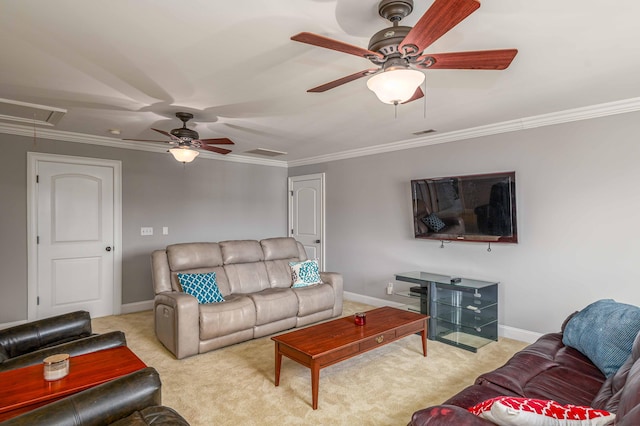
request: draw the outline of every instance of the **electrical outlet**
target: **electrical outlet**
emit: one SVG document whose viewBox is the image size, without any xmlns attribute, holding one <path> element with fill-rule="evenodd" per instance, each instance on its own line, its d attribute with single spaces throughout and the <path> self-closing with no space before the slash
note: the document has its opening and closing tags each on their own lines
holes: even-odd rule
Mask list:
<svg viewBox="0 0 640 426">
<path fill-rule="evenodd" d="M 168 235 L 169 231 L 168 226 L 167 228 L 166 226 L 162 228 L 162 234 L 164 235 Z"/>
<path fill-rule="evenodd" d="M 152 236 L 153 234 L 153 228 L 151 227 L 141 227 L 141 230 L 140 235 L 143 236 Z"/>
<path fill-rule="evenodd" d="M 390 281 L 387 285 L 386 291 L 388 295 L 392 295 L 393 293 L 393 283 L 391 282 Z"/>
</svg>

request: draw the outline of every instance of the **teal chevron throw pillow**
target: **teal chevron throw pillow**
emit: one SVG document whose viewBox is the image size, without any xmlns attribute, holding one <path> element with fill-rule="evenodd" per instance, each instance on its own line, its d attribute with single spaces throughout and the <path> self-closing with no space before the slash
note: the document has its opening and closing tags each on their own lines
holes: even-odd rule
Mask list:
<svg viewBox="0 0 640 426">
<path fill-rule="evenodd" d="M 307 260 L 309 261 L 297 262 L 289 262 L 292 273 L 292 288 L 297 288 L 322 283 L 320 277 L 318 264 L 316 260 Z"/>
<path fill-rule="evenodd" d="M 216 303 L 225 301 L 217 285 L 215 272 L 211 272 L 209 273 L 195 273 L 191 274 L 185 273 L 178 273 L 177 275 L 181 286 L 184 292 L 197 298 L 198 302 L 202 304 Z"/>
</svg>

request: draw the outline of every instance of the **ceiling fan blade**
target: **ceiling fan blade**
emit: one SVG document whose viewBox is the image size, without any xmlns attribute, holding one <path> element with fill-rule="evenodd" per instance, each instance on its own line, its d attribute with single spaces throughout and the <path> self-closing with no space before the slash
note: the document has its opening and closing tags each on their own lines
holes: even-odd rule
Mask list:
<svg viewBox="0 0 640 426">
<path fill-rule="evenodd" d="M 419 65 L 416 68 L 433 69 L 468 69 L 491 70 L 502 70 L 508 67 L 518 52 L 518 49 L 503 49 L 501 50 L 493 50 L 431 54 L 425 56 L 432 57 L 436 62 L 430 66 L 428 64 L 423 66 Z"/>
<path fill-rule="evenodd" d="M 230 139 L 226 138 L 213 138 L 209 139 L 201 139 L 198 141 L 204 144 L 235 144 Z"/>
<path fill-rule="evenodd" d="M 367 69 L 341 78 L 314 88 L 307 90 L 307 92 L 315 92 L 313 93 L 323 92 L 336 87 L 363 77 L 374 74 L 379 69 Z"/>
<path fill-rule="evenodd" d="M 414 93 L 414 95 L 408 100 L 404 102 L 402 102 L 402 104 L 406 104 L 416 100 L 424 97 L 424 93 L 420 87 L 418 87 Z"/>
<path fill-rule="evenodd" d="M 153 130 L 169 137 L 173 140 L 181 141 L 181 139 L 175 136 L 168 132 L 161 130 L 153 128 L 150 130 Z"/>
<path fill-rule="evenodd" d="M 165 141 L 157 140 L 149 140 L 133 139 L 129 139 L 125 138 L 121 140 L 130 141 L 135 141 L 152 142 L 159 142 L 166 143 L 170 141 L 163 140 Z"/>
<path fill-rule="evenodd" d="M 432 5 L 409 32 L 400 45 L 398 50 L 403 51 L 403 46 L 412 45 L 417 46 L 419 52 L 421 52 L 481 6 L 478 0 L 435 0 Z"/>
<path fill-rule="evenodd" d="M 203 145 L 199 148 L 209 151 L 214 152 L 224 155 L 225 155 L 233 151 L 227 149 L 209 146 Z"/>
<path fill-rule="evenodd" d="M 373 56 L 381 58 L 385 58 L 381 53 L 375 52 L 353 45 L 329 38 L 319 35 L 307 32 L 303 32 L 291 37 L 292 40 L 316 46 L 338 51 L 357 56 L 366 58 L 369 56 Z"/>
</svg>

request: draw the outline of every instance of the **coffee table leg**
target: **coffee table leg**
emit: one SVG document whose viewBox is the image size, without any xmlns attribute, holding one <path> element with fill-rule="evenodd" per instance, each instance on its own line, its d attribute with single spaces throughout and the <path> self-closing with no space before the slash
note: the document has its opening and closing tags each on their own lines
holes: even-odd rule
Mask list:
<svg viewBox="0 0 640 426">
<path fill-rule="evenodd" d="M 275 345 L 275 386 L 279 386 L 281 368 L 282 358 L 282 354 L 279 349 L 279 343 L 276 342 Z"/>
<path fill-rule="evenodd" d="M 315 411 L 318 407 L 318 402 L 319 380 L 320 365 L 314 360 L 312 360 L 311 365 L 311 374 L 312 396 L 312 407 Z"/>
<path fill-rule="evenodd" d="M 426 322 L 424 328 L 421 332 L 422 343 L 423 353 L 424 357 L 427 357 L 427 348 L 426 335 L 427 337 Z"/>
</svg>

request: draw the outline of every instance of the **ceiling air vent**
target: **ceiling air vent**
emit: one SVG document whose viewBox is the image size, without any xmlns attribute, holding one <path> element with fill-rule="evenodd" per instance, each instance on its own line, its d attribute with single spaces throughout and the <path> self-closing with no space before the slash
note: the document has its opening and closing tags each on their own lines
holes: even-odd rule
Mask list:
<svg viewBox="0 0 640 426">
<path fill-rule="evenodd" d="M 435 132 L 437 131 L 433 129 L 427 129 L 429 130 L 424 130 L 415 132 L 412 134 L 418 136 Z"/>
<path fill-rule="evenodd" d="M 52 126 L 56 125 L 67 111 L 63 109 L 28 103 L 0 98 L 0 120 L 12 121 L 16 122 Z"/>
<path fill-rule="evenodd" d="M 249 151 L 244 152 L 247 154 L 252 154 L 270 157 L 274 157 L 287 154 L 287 152 L 284 152 L 266 149 L 260 148 Z"/>
</svg>

